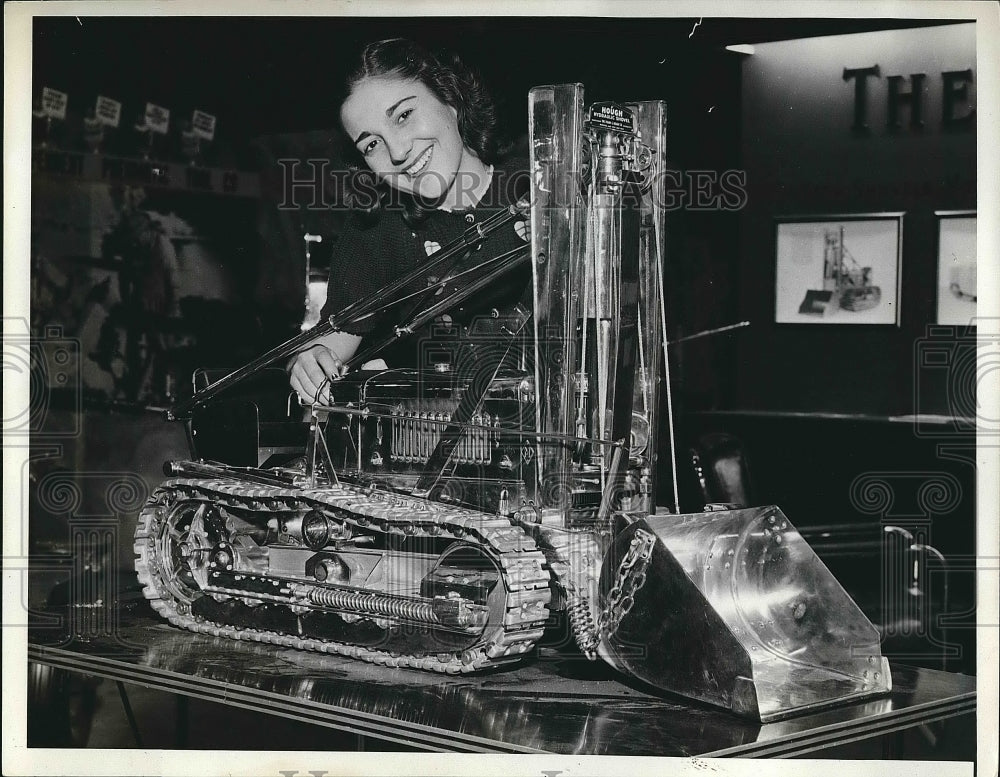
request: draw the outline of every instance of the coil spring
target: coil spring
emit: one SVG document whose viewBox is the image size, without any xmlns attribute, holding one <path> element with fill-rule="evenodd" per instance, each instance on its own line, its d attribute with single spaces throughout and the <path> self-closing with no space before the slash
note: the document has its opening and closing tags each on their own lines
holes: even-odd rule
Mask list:
<svg viewBox="0 0 1000 777">
<path fill-rule="evenodd" d="M 590 660 L 596 660 L 596 649 L 600 640 L 590 610 L 588 599 L 575 593 L 569 593 L 567 597 L 567 613 L 574 638 L 581 652 Z"/>
<path fill-rule="evenodd" d="M 348 591 L 315 588 L 308 593 L 311 603 L 340 610 L 344 610 L 373 615 L 380 615 L 399 618 L 422 623 L 435 624 L 439 622 L 433 611 L 433 605 L 423 602 L 415 602 Z"/>
</svg>

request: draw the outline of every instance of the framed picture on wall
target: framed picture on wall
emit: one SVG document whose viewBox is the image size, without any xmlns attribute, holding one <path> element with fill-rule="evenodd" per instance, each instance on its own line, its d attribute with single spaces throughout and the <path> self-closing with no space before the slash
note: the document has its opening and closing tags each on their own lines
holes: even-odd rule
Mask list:
<svg viewBox="0 0 1000 777">
<path fill-rule="evenodd" d="M 937 263 L 937 309 L 936 324 L 969 325 L 976 315 L 977 295 L 976 211 L 937 211 L 938 240 Z"/>
<path fill-rule="evenodd" d="M 776 225 L 776 274 L 775 319 L 777 323 L 802 324 L 840 324 L 897 325 L 899 321 L 899 290 L 903 213 L 879 213 L 820 216 L 780 217 Z"/>
</svg>

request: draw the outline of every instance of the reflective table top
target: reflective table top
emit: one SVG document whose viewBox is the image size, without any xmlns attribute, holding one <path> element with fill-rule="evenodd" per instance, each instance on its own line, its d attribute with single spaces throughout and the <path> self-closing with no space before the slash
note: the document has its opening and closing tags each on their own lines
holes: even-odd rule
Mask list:
<svg viewBox="0 0 1000 777">
<path fill-rule="evenodd" d="M 883 697 L 763 725 L 678 697 L 667 697 L 627 680 L 602 662 L 589 662 L 556 636 L 547 637 L 533 655 L 508 668 L 480 675 L 446 676 L 413 670 L 381 667 L 334 656 L 200 635 L 178 629 L 157 618 L 144 600 L 123 601 L 101 620 L 107 626 L 83 639 L 68 637 L 65 623 L 73 623 L 81 634 L 80 622 L 52 610 L 52 618 L 38 617 L 29 633 L 29 660 L 289 717 L 413 745 L 415 749 L 467 752 L 549 752 L 570 754 L 678 756 L 791 755 L 815 752 L 817 748 L 954 716 L 975 714 L 975 677 L 893 665 L 893 692 Z"/>
</svg>

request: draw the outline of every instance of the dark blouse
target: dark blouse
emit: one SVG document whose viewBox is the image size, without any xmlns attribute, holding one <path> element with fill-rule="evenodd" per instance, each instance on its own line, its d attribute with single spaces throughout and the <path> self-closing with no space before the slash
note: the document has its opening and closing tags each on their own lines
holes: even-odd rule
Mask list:
<svg viewBox="0 0 1000 777">
<path fill-rule="evenodd" d="M 335 248 L 323 317 L 331 316 L 358 299 L 370 297 L 391 282 L 426 262 L 435 244 L 443 248 L 459 237 L 471 226 L 514 203 L 528 192 L 528 160 L 511 158 L 495 166 L 490 186 L 475 208 L 460 212 L 434 211 L 417 227 L 407 225 L 398 206 L 385 207 L 373 224 L 366 224 L 360 217 L 351 217 Z M 531 311 L 531 264 L 524 262 L 488 288 L 481 290 L 433 324 L 394 344 L 379 354 L 391 367 L 414 366 L 419 363 L 419 343 L 431 333 L 458 327 L 449 334 L 461 336 L 477 316 L 495 317 L 503 314 L 519 302 Z M 344 330 L 364 337 L 362 349 L 390 334 L 395 326 L 406 322 L 416 303 L 422 310 L 434 300 L 433 292 L 425 297 L 390 309 L 380 316 L 349 326 Z M 486 238 L 472 259 L 485 260 L 526 245 L 511 223 Z M 434 284 L 438 271 L 423 278 L 416 288 Z"/>
</svg>

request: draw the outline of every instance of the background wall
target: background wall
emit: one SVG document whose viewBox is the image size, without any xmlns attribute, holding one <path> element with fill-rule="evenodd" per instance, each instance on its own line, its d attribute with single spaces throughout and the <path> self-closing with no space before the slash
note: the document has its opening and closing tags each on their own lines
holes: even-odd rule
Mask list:
<svg viewBox="0 0 1000 777">
<path fill-rule="evenodd" d="M 940 657 L 944 641 L 956 648 L 951 667 L 974 673 L 974 575 L 977 473 L 974 424 L 950 417 L 975 418 L 976 333 L 964 327 L 934 327 L 937 313 L 937 211 L 975 209 L 977 172 L 975 121 L 945 125 L 942 72 L 972 70 L 972 82 L 952 107 L 954 116 L 970 115 L 976 106 L 975 25 L 963 24 L 937 28 L 882 31 L 756 44 L 742 64 L 739 163 L 747 177 L 747 205 L 738 213 L 715 214 L 717 227 L 735 236 L 732 256 L 720 256 L 715 242 L 714 262 L 732 288 L 726 306 L 732 320 L 748 319 L 752 326 L 708 343 L 697 340 L 682 350 L 681 447 L 709 432 L 727 432 L 742 440 L 749 462 L 754 503 L 779 503 L 796 527 L 815 533 L 825 525 L 844 525 L 879 536 L 881 526 L 901 525 L 944 552 L 949 564 L 951 631 L 943 639 L 936 617 L 923 610 L 910 633 L 915 639 L 905 650 Z M 897 325 L 776 324 L 776 218 L 904 211 Z M 893 605 L 886 582 L 875 579 L 887 566 L 878 557 L 832 556 L 820 549 L 820 557 L 837 567 L 838 578 L 875 619 Z M 905 75 L 900 91 L 910 91 L 913 74 L 925 74 L 919 91 L 923 126 L 911 127 L 911 108 L 899 108 L 900 128 L 889 127 L 889 76 Z M 878 65 L 879 76 L 866 80 L 866 132 L 855 129 L 856 80 L 844 78 L 844 70 Z M 686 293 L 726 300 L 713 287 L 686 284 Z M 714 370 L 702 372 L 692 354 L 713 353 Z M 713 392 L 693 391 L 697 381 L 714 378 L 722 385 Z M 888 647 L 887 654 L 907 660 L 920 659 Z M 931 581 L 934 596 L 941 596 L 943 577 Z"/>
<path fill-rule="evenodd" d="M 937 233 L 935 210 L 976 208 L 976 136 L 974 123 L 951 128 L 942 126 L 943 72 L 973 69 L 966 99 L 956 100 L 954 115 L 967 115 L 975 105 L 975 29 L 972 23 L 938 28 L 888 31 L 759 44 L 743 65 L 741 156 L 748 180 L 748 201 L 739 218 L 739 252 L 734 267 L 739 310 L 753 325 L 737 338 L 732 408 L 866 413 L 870 414 L 952 413 L 947 393 L 924 394 L 919 407 L 914 404 L 915 352 L 936 317 Z M 899 326 L 775 326 L 775 217 L 904 211 Z M 900 109 L 901 129 L 887 128 L 888 75 L 906 75 L 903 91 L 910 89 L 910 74 L 925 73 L 920 93 L 924 126 L 911 129 L 909 108 Z M 881 77 L 867 79 L 867 134 L 854 131 L 855 80 L 844 80 L 844 70 L 878 65 Z"/>
</svg>

